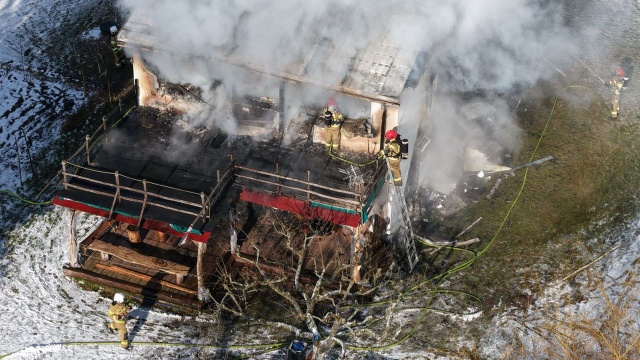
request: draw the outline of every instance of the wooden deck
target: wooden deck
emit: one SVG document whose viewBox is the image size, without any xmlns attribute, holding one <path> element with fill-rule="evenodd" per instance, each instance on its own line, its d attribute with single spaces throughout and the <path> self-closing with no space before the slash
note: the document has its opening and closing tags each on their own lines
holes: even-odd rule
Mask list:
<svg viewBox="0 0 640 360">
<path fill-rule="evenodd" d="M 142 243 L 137 246 L 129 242 L 126 229 L 128 224 L 105 220 L 99 228 L 80 244 L 80 250 L 84 258 L 81 268 L 63 268 L 66 275 L 91 281 L 95 283 L 111 286 L 142 295 L 147 300 L 165 302 L 190 308 L 199 309 L 201 304 L 198 298 L 198 289 L 196 265 L 197 261 L 197 246 L 190 241 L 180 247 L 181 238 L 162 234 L 152 230 L 140 229 Z M 216 268 L 229 260 L 228 229 L 225 241 L 221 236 L 219 242 L 212 238 L 208 243 L 207 250 L 203 258 L 204 280 L 206 288 L 213 288 L 216 282 Z M 103 249 L 105 244 L 109 244 L 117 256 L 102 257 L 101 251 L 91 249 Z M 125 254 L 132 252 L 139 254 L 133 262 Z M 156 265 L 140 262 L 140 257 L 149 259 Z M 175 274 L 182 273 L 182 269 L 187 269 L 182 281 Z"/>
<path fill-rule="evenodd" d="M 299 249 L 306 233 L 311 238 L 300 279 L 304 283 L 315 283 L 318 274 L 325 270 L 325 277 L 337 280 L 336 286 L 342 281 L 349 278 L 352 270 L 352 235 L 348 228 L 328 223 L 317 225 L 289 213 L 241 201 L 252 215 L 234 225 L 238 233 L 238 253 L 230 254 L 229 221 L 220 221 L 207 242 L 207 250 L 203 257 L 203 279 L 205 288 L 217 299 L 224 294 L 218 286 L 218 271 L 223 268 L 231 274 L 236 274 L 243 266 L 255 270 L 257 249 L 260 251 L 258 263 L 261 269 L 278 277 L 294 278 L 298 260 L 294 249 Z M 83 260 L 80 268 L 66 266 L 62 269 L 65 275 L 97 284 L 126 291 L 154 306 L 167 304 L 172 307 L 200 310 L 204 304 L 198 299 L 197 246 L 192 240 L 180 246 L 181 238 L 140 228 L 142 243 L 134 246 L 129 240 L 127 228 L 129 224 L 107 219 L 79 245 Z M 383 268 L 384 272 L 391 262 L 390 251 L 378 241 L 368 241 L 367 254 L 360 264 L 364 266 L 363 273 Z M 282 226 L 297 233 L 290 239 L 282 233 Z"/>
</svg>

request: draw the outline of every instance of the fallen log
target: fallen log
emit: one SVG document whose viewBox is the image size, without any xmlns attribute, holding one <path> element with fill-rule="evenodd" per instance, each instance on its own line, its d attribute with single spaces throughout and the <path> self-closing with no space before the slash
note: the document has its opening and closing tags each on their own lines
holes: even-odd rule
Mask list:
<svg viewBox="0 0 640 360">
<path fill-rule="evenodd" d="M 501 176 L 500 178 L 498 178 L 496 182 L 492 188 L 489 193 L 486 197 L 486 199 L 491 199 L 493 196 L 495 192 L 501 183 L 502 183 L 503 179 Z"/>
</svg>

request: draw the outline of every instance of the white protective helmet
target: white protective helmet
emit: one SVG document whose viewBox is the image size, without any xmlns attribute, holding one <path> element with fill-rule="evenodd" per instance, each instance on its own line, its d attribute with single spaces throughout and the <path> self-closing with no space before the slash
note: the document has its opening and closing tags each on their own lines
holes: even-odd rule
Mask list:
<svg viewBox="0 0 640 360">
<path fill-rule="evenodd" d="M 113 296 L 113 301 L 117 303 L 123 303 L 125 299 L 123 294 L 121 293 L 115 293 L 114 298 Z"/>
<path fill-rule="evenodd" d="M 116 26 L 111 26 L 110 29 L 111 34 L 113 34 L 117 33 L 118 29 Z"/>
</svg>

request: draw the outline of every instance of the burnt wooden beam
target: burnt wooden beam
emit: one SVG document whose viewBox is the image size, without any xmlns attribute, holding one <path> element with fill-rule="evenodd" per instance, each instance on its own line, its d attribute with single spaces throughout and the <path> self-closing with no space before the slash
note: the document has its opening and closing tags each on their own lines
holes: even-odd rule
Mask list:
<svg viewBox="0 0 640 360">
<path fill-rule="evenodd" d="M 155 299 L 164 302 L 169 303 L 188 308 L 200 310 L 202 303 L 196 298 L 170 293 L 162 290 L 158 291 L 147 289 L 143 286 L 98 274 L 91 271 L 79 268 L 74 268 L 63 266 L 63 275 L 75 278 L 89 281 L 95 283 L 141 295 L 150 299 Z"/>
<path fill-rule="evenodd" d="M 166 281 L 154 278 L 148 275 L 144 274 L 128 269 L 115 265 L 104 265 L 100 263 L 96 263 L 96 268 L 112 271 L 118 273 L 129 276 L 135 277 L 148 282 L 157 283 L 160 285 L 171 288 L 194 295 L 198 295 L 197 291 Z"/>
<path fill-rule="evenodd" d="M 184 265 L 150 256 L 139 253 L 133 249 L 125 246 L 117 246 L 107 242 L 97 239 L 95 239 L 92 243 L 87 246 L 88 249 L 108 254 L 134 264 L 145 266 L 147 268 L 172 274 L 183 276 L 187 274 L 189 270 L 189 266 Z"/>
</svg>

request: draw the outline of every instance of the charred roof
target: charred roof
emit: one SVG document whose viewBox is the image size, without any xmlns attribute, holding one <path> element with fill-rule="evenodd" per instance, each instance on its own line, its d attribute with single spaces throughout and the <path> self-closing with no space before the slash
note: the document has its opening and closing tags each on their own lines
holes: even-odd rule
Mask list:
<svg viewBox="0 0 640 360">
<path fill-rule="evenodd" d="M 216 128 L 190 128 L 181 123 L 179 114 L 143 106 L 133 110 L 119 126 L 108 132 L 90 156 L 90 163 L 79 164 L 67 163 L 65 171 L 65 189 L 58 193 L 59 205 L 74 207 L 59 201 L 77 202 L 101 211 L 100 215 L 111 217 L 117 214 L 138 220 L 138 225 L 147 220 L 170 225 L 179 234 L 191 227 L 201 234 L 211 232 L 217 214 L 225 202 L 233 201 L 241 189 L 255 190 L 265 194 L 283 195 L 299 202 L 291 202 L 286 205 L 303 207 L 302 202 L 315 204 L 320 208 L 329 209 L 338 208 L 351 213 L 362 211 L 368 196 L 384 171 L 382 164 L 367 158 L 368 165 L 356 167 L 362 182 L 354 185 L 348 178 L 344 169 L 350 168 L 355 171 L 355 167 L 328 154 L 323 144 L 314 144 L 302 127 L 298 141 L 284 147 L 279 136 L 259 141 L 249 136 L 229 135 Z M 363 154 L 354 154 L 353 161 L 364 161 Z"/>
<path fill-rule="evenodd" d="M 142 13 L 133 13 L 119 34 L 119 39 L 129 46 L 143 52 L 159 52 L 180 58 L 197 59 L 208 62 L 220 62 L 237 66 L 290 81 L 318 85 L 328 89 L 379 101 L 398 104 L 402 92 L 406 85 L 419 53 L 414 50 L 400 48 L 390 37 L 382 36 L 359 47 L 343 45 L 325 37 L 318 38 L 314 41 L 309 41 L 306 47 L 293 62 L 282 64 L 263 63 L 252 54 L 251 49 L 245 49 L 242 44 L 235 43 L 230 47 L 211 48 L 211 55 L 206 58 L 170 49 L 161 39 L 155 26 L 147 21 Z"/>
</svg>

